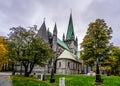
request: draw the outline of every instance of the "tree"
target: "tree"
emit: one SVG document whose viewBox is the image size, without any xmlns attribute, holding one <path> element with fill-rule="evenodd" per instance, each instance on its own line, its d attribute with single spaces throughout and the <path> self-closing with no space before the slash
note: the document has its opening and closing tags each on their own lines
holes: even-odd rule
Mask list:
<svg viewBox="0 0 120 86">
<path fill-rule="evenodd" d="M 110 61 L 111 71 L 114 75 L 118 75 L 120 72 L 120 48 L 116 46 L 112 46 L 111 50 L 110 51 L 110 55 L 111 61 L 110 59 L 109 63 Z M 105 64 L 105 63 L 104 62 L 104 64 Z"/>
<path fill-rule="evenodd" d="M 6 55 L 7 51 L 6 47 L 5 46 L 4 37 L 0 36 L 0 70 L 2 70 L 2 67 L 4 63 L 5 65 L 8 61 L 8 59 Z"/>
<path fill-rule="evenodd" d="M 108 27 L 103 19 L 98 19 L 94 22 L 90 23 L 87 31 L 82 43 L 81 44 L 81 56 L 84 61 L 84 63 L 90 66 L 92 66 L 98 58 L 99 61 L 105 58 L 106 57 L 108 57 L 108 53 L 110 49 L 111 44 L 110 44 L 109 40 L 110 40 L 112 36 L 111 37 L 112 30 L 113 29 L 109 28 Z"/>
<path fill-rule="evenodd" d="M 36 26 L 32 27 L 29 27 L 29 29 L 26 29 L 22 27 L 14 27 L 10 29 L 11 31 L 9 35 L 8 42 L 8 48 L 9 54 L 8 54 L 11 58 L 12 59 L 15 61 L 17 61 L 21 63 L 24 67 L 25 71 L 25 76 L 29 76 L 29 75 L 32 71 L 35 65 L 36 64 L 41 65 L 45 65 L 48 59 L 53 57 L 52 49 L 50 48 L 49 48 L 48 44 L 44 43 L 41 39 L 36 36 L 36 32 L 37 32 Z"/>
</svg>

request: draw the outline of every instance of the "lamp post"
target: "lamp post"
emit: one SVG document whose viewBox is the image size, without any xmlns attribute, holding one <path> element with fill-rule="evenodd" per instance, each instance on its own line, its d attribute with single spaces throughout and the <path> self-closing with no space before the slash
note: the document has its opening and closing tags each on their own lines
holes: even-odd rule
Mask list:
<svg viewBox="0 0 120 86">
<path fill-rule="evenodd" d="M 54 83 L 55 82 L 54 71 L 54 62 L 56 61 L 53 61 L 52 68 L 51 72 L 50 83 Z"/>
<path fill-rule="evenodd" d="M 97 57 L 96 64 L 96 81 L 95 79 L 96 84 L 102 84 L 102 81 L 99 69 L 99 61 Z"/>
<path fill-rule="evenodd" d="M 57 52 L 56 53 L 57 49 L 57 45 L 55 41 L 54 41 L 53 45 L 54 43 L 53 48 L 53 52 L 55 56 L 54 60 L 53 58 L 52 61 L 52 67 L 51 72 L 50 83 L 54 83 L 55 82 L 55 78 L 54 73 L 56 69 L 55 70 L 56 66 L 56 62 Z M 57 40 L 56 36 L 55 39 Z"/>
<path fill-rule="evenodd" d="M 54 73 L 54 69 L 52 68 L 51 72 L 50 83 L 54 83 L 55 81 Z"/>
</svg>

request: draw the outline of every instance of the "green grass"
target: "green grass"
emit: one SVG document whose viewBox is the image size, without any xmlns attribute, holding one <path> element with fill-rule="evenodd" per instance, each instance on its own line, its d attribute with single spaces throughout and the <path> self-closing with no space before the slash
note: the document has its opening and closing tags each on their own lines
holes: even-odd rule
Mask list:
<svg viewBox="0 0 120 86">
<path fill-rule="evenodd" d="M 59 86 L 59 78 L 61 77 L 65 77 L 65 85 L 68 86 L 96 86 L 95 83 L 95 77 L 93 76 L 89 76 L 75 75 L 55 75 L 55 83 L 50 83 L 49 78 L 50 80 L 50 75 L 47 75 L 47 80 L 45 81 L 41 81 L 37 79 L 30 77 L 26 78 L 28 77 L 20 76 L 11 76 L 12 82 L 13 82 L 13 86 Z M 102 85 L 98 85 L 101 86 L 120 86 L 120 77 L 116 76 L 112 76 L 109 78 L 105 76 L 102 76 L 102 80 L 103 78 L 104 80 Z"/>
</svg>

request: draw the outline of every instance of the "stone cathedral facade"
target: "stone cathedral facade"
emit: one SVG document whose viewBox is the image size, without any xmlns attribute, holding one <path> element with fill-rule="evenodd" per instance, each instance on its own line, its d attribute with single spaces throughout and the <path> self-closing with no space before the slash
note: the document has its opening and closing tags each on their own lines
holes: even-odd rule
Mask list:
<svg viewBox="0 0 120 86">
<path fill-rule="evenodd" d="M 55 23 L 54 29 L 52 34 L 49 30 L 49 29 L 46 28 L 46 25 L 44 20 L 43 23 L 38 31 L 38 32 L 37 36 L 41 38 L 44 42 L 48 43 L 51 48 L 53 49 L 53 53 L 55 54 L 55 62 L 54 67 L 56 75 L 57 74 L 77 74 L 81 73 L 82 64 L 80 58 L 78 57 L 80 57 L 78 49 L 78 39 L 79 38 L 75 37 L 73 24 L 72 15 L 71 13 L 70 15 L 69 22 L 67 30 L 67 32 L 66 36 L 63 34 L 62 40 L 59 39 L 57 35 L 58 31 L 57 29 L 57 25 Z M 51 63 L 52 65 L 52 61 L 51 59 L 48 63 L 47 68 L 47 72 L 50 73 L 52 67 Z"/>
</svg>

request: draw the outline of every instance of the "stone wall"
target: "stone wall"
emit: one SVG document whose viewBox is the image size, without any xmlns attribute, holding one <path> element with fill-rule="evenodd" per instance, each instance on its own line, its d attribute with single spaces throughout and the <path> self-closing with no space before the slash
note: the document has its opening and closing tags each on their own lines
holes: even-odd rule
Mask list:
<svg viewBox="0 0 120 86">
<path fill-rule="evenodd" d="M 81 73 L 81 69 L 82 67 L 81 63 L 73 61 L 74 60 L 66 59 L 59 59 L 58 61 L 57 59 L 57 64 L 56 73 L 59 74 L 77 74 Z"/>
</svg>

